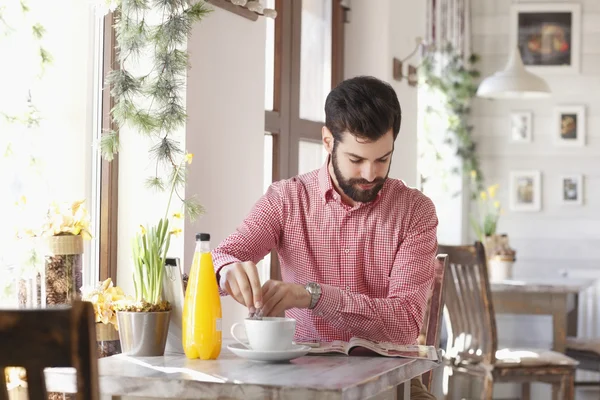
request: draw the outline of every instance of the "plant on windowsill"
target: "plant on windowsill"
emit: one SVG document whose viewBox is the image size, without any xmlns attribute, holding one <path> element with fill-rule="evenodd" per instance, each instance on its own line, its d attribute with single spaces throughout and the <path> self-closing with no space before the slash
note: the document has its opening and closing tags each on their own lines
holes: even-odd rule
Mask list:
<svg viewBox="0 0 600 400">
<path fill-rule="evenodd" d="M 170 190 L 164 216 L 155 225 L 147 226 L 140 225 L 140 229 L 132 241 L 133 258 L 134 264 L 133 278 L 135 293 L 135 300 L 121 300 L 116 302 L 114 307 L 117 311 L 117 317 L 120 328 L 120 339 L 123 352 L 131 355 L 142 356 L 156 356 L 164 354 L 170 318 L 171 305 L 162 298 L 165 263 L 171 240 L 171 235 L 179 235 L 182 230 L 179 226 L 171 228 L 169 213 L 174 194 L 182 183 L 181 177 L 185 175 L 186 166 L 191 164 L 193 155 L 188 153 L 179 161 L 169 184 Z M 173 213 L 172 219 L 179 221 L 182 217 L 182 212 Z M 156 329 L 143 329 L 153 325 Z M 138 334 L 143 331 L 143 335 Z M 143 336 L 147 334 L 151 337 Z"/>
<path fill-rule="evenodd" d="M 163 354 L 168 326 L 170 305 L 161 298 L 165 259 L 169 248 L 171 234 L 181 232 L 179 228 L 170 230 L 169 211 L 174 196 L 181 202 L 184 211 L 175 215 L 186 214 L 191 221 L 203 212 L 203 208 L 194 197 L 183 197 L 186 179 L 185 164 L 191 162 L 191 155 L 184 152 L 176 139 L 178 132 L 185 126 L 186 116 L 184 92 L 188 65 L 187 40 L 195 23 L 202 20 L 210 11 L 204 2 L 188 0 L 101 0 L 106 10 L 115 14 L 116 52 L 116 67 L 108 74 L 107 81 L 114 104 L 110 114 L 118 129 L 103 132 L 100 144 L 101 154 L 110 162 L 119 151 L 119 138 L 126 127 L 148 137 L 152 144 L 149 153 L 156 166 L 154 175 L 145 180 L 147 187 L 160 191 L 168 191 L 168 201 L 164 216 L 156 225 L 141 228 L 132 242 L 134 269 L 133 279 L 136 295 L 135 303 L 119 304 L 118 320 L 120 325 L 127 324 L 128 328 L 120 330 L 122 349 L 124 353 L 134 354 L 133 349 L 139 350 L 135 355 L 158 355 Z M 133 324 L 147 324 L 149 320 L 164 326 L 150 331 L 162 334 L 161 339 L 133 337 Z M 147 60 L 151 65 L 147 71 L 138 72 L 143 65 L 139 60 Z M 156 348 L 150 348 L 149 343 L 162 343 Z M 138 345 L 132 341 L 139 339 L 146 342 Z M 143 317 L 148 321 L 139 323 Z"/>
</svg>

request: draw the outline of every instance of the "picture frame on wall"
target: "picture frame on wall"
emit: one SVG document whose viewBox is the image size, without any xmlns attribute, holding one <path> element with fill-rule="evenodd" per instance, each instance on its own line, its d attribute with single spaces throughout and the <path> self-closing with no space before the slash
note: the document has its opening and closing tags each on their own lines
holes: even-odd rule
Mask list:
<svg viewBox="0 0 600 400">
<path fill-rule="evenodd" d="M 583 204 L 583 174 L 566 174 L 560 176 L 560 199 L 561 199 L 560 203 L 564 205 L 577 205 L 579 206 Z"/>
<path fill-rule="evenodd" d="M 511 141 L 518 143 L 528 143 L 532 142 L 532 112 L 526 111 L 514 111 L 510 113 L 510 121 Z"/>
<path fill-rule="evenodd" d="M 538 170 L 526 170 L 524 171 L 511 171 L 509 179 L 510 179 L 509 186 L 510 200 L 509 204 L 512 211 L 534 212 L 541 211 L 541 183 L 541 172 Z"/>
<path fill-rule="evenodd" d="M 559 73 L 576 74 L 580 72 L 581 20 L 581 5 L 564 1 L 563 3 L 527 3 L 515 4 L 511 5 L 510 38 L 510 49 L 518 47 L 524 64 L 533 73 Z"/>
<path fill-rule="evenodd" d="M 579 105 L 565 105 L 555 107 L 554 126 L 554 143 L 559 146 L 576 147 L 580 147 L 585 146 L 586 140 L 586 117 L 585 106 Z"/>
</svg>

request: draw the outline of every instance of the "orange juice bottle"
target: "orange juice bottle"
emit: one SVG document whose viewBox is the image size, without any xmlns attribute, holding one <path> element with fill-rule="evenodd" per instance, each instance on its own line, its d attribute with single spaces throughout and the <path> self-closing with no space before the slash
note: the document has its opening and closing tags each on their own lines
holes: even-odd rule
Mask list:
<svg viewBox="0 0 600 400">
<path fill-rule="evenodd" d="M 206 233 L 198 233 L 196 237 L 196 244 L 194 256 L 184 300 L 182 328 L 182 343 L 186 358 L 207 360 L 216 359 L 220 354 L 222 342 L 222 334 L 221 323 L 222 313 L 219 292 L 210 249 L 210 235 Z"/>
</svg>

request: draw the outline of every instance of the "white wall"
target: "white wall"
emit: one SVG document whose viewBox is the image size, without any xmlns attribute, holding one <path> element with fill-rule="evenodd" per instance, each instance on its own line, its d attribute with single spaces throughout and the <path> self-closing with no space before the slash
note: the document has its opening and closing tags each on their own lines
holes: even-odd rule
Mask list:
<svg viewBox="0 0 600 400">
<path fill-rule="evenodd" d="M 211 234 L 211 244 L 213 248 L 234 231 L 263 192 L 263 167 L 265 68 L 265 43 L 266 29 L 263 17 L 254 22 L 216 7 L 211 15 L 195 27 L 188 44 L 191 66 L 188 77 L 187 111 L 189 116 L 186 132 L 188 149 L 195 154 L 187 185 L 187 195 L 196 194 L 208 213 L 193 224 L 186 221 L 185 250 L 184 266 L 189 270 L 194 250 L 195 232 L 207 232 Z M 223 310 L 223 335 L 229 337 L 229 325 L 246 316 L 247 310 L 228 298 L 222 298 Z"/>
<path fill-rule="evenodd" d="M 417 108 L 418 92 L 417 88 L 408 86 L 406 80 L 399 82 L 392 79 L 392 61 L 394 57 L 402 59 L 412 52 L 416 44 L 415 38 L 424 36 L 426 8 L 425 3 L 406 0 L 355 0 L 351 2 L 352 9 L 349 23 L 345 25 L 345 77 L 349 78 L 358 75 L 371 75 L 389 82 L 397 93 L 402 111 L 402 123 L 399 136 L 396 141 L 390 176 L 404 180 L 409 186 L 417 186 Z M 406 62 L 418 66 L 419 59 L 418 55 Z M 405 66 L 404 74 L 408 73 Z"/>
<path fill-rule="evenodd" d="M 574 268 L 600 269 L 599 231 L 600 215 L 600 106 L 600 28 L 600 2 L 596 0 L 571 1 L 582 5 L 581 73 L 576 75 L 544 75 L 553 93 L 552 98 L 542 100 L 500 101 L 476 100 L 473 109 L 473 120 L 483 168 L 487 184 L 500 183 L 500 200 L 507 209 L 506 214 L 500 218 L 499 231 L 508 233 L 513 247 L 517 250 L 516 277 L 558 276 L 560 270 Z M 471 2 L 473 15 L 473 50 L 482 56 L 480 69 L 484 77 L 504 67 L 508 57 L 509 20 L 511 0 L 480 0 Z M 583 104 L 587 110 L 587 145 L 582 148 L 562 148 L 553 146 L 553 109 L 557 104 Z M 542 212 L 521 213 L 508 210 L 508 184 L 509 170 L 538 169 L 542 171 Z M 535 345 L 539 347 L 551 347 L 550 318 L 540 318 L 498 316 L 500 344 Z M 584 175 L 584 205 L 580 207 L 560 206 L 559 174 L 580 173 Z M 531 110 L 533 114 L 533 142 L 528 144 L 514 144 L 509 141 L 509 114 L 512 110 Z M 536 398 L 544 398 L 541 391 Z"/>
</svg>

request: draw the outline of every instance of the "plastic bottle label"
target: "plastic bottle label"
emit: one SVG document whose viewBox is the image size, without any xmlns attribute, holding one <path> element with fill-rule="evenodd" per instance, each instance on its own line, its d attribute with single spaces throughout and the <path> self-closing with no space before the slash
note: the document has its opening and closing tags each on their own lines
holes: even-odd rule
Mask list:
<svg viewBox="0 0 600 400">
<path fill-rule="evenodd" d="M 221 330 L 222 332 L 222 320 L 223 319 L 220 318 L 216 319 L 216 331 L 220 332 Z"/>
</svg>

